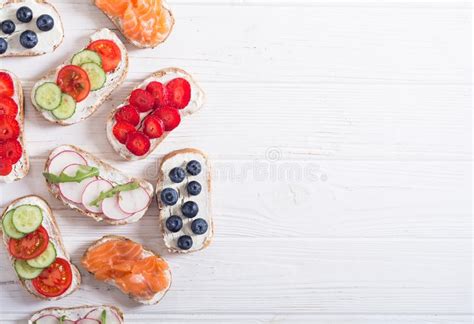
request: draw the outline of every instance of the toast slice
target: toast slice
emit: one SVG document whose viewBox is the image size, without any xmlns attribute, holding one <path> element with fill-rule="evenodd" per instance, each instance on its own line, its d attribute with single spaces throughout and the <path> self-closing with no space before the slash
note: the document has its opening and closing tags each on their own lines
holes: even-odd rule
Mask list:
<svg viewBox="0 0 474 324">
<path fill-rule="evenodd" d="M 58 300 L 71 294 L 79 288 L 81 281 L 81 276 L 76 266 L 71 263 L 70 257 L 65 248 L 60 231 L 55 218 L 50 207 L 46 201 L 39 196 L 29 195 L 17 199 L 10 203 L 5 209 L 2 214 L 2 223 L 8 212 L 23 205 L 30 205 L 37 206 L 42 210 L 43 217 L 41 225 L 45 228 L 49 236 L 49 240 L 55 247 L 57 257 L 67 260 L 71 266 L 72 276 L 72 282 L 68 289 L 60 295 L 56 297 L 47 297 L 39 293 L 33 285 L 31 280 L 22 279 L 19 275 L 18 279 L 20 283 L 29 293 L 38 298 L 46 300 Z M 9 242 L 10 238 L 2 227 L 3 237 L 3 241 L 6 248 L 8 251 Z M 12 267 L 14 267 L 15 258 L 8 252 Z"/>
<path fill-rule="evenodd" d="M 51 307 L 40 310 L 33 314 L 27 323 L 31 324 L 54 323 L 56 318 L 59 324 L 61 318 L 66 323 L 75 323 L 82 319 L 86 319 L 96 320 L 90 322 L 100 321 L 96 323 L 102 323 L 101 316 L 105 311 L 105 322 L 108 324 L 120 324 L 124 323 L 124 316 L 122 311 L 118 307 L 110 305 L 84 305 L 82 306 L 65 308 L 57 307 Z"/>
<path fill-rule="evenodd" d="M 142 179 L 135 178 L 128 176 L 89 153 L 73 145 L 63 145 L 52 150 L 45 164 L 44 173 L 52 173 L 58 175 L 66 166 L 74 164 L 79 164 L 97 168 L 100 174 L 96 178 L 108 180 L 113 186 L 130 183 L 137 183 L 141 189 L 145 191 L 148 197 L 148 202 L 142 204 L 143 208 L 136 212 L 129 212 L 128 215 L 121 215 L 119 211 L 116 215 L 109 215 L 114 218 L 107 217 L 104 213 L 86 208 L 82 201 L 68 199 L 64 192 L 62 194 L 60 184 L 51 183 L 46 180 L 48 189 L 53 196 L 59 200 L 65 205 L 77 211 L 86 216 L 90 217 L 99 222 L 103 221 L 109 224 L 116 225 L 123 225 L 136 222 L 143 217 L 151 202 L 154 193 L 152 184 Z M 69 156 L 54 163 L 54 159 L 65 152 Z"/>
<path fill-rule="evenodd" d="M 8 0 L 0 4 L 0 22 L 9 19 L 14 21 L 16 25 L 15 31 L 9 35 L 0 32 L 0 37 L 6 40 L 8 44 L 8 48 L 0 57 L 25 56 L 33 56 L 42 55 L 54 51 L 62 42 L 64 38 L 64 31 L 61 18 L 55 7 L 46 1 L 42 0 Z M 30 49 L 23 47 L 20 43 L 20 34 L 26 30 L 32 30 L 37 34 L 39 40 L 37 45 Z M 52 29 L 48 31 L 40 31 L 36 25 L 36 17 L 46 13 L 52 17 L 54 21 L 54 25 Z M 21 23 L 16 18 L 16 11 L 23 6 L 28 6 L 33 12 L 33 19 L 27 23 Z"/>
<path fill-rule="evenodd" d="M 24 125 L 25 118 L 24 101 L 23 89 L 19 80 L 14 74 L 8 71 L 0 69 L 0 73 L 6 73 L 12 78 L 14 87 L 14 93 L 12 98 L 18 106 L 18 112 L 16 116 L 16 120 L 19 124 L 20 132 L 18 140 L 22 147 L 22 155 L 18 161 L 12 166 L 12 170 L 9 175 L 4 176 L 0 176 L 0 182 L 9 183 L 20 179 L 26 176 L 29 171 L 30 166 L 28 157 L 25 146 Z"/>
<path fill-rule="evenodd" d="M 105 82 L 98 90 L 91 90 L 85 98 L 79 102 L 75 102 L 75 109 L 73 114 L 68 117 L 63 117 L 60 119 L 53 114 L 54 110 L 47 110 L 43 109 L 36 99 L 36 92 L 39 87 L 46 83 L 52 83 L 56 85 L 58 74 L 66 65 L 71 65 L 74 55 L 69 59 L 64 62 L 55 69 L 50 71 L 42 78 L 34 84 L 31 93 L 31 99 L 32 103 L 45 119 L 53 123 L 64 126 L 75 124 L 90 117 L 99 107 L 124 80 L 128 71 L 128 56 L 127 51 L 124 45 L 117 35 L 107 28 L 103 28 L 90 35 L 89 40 L 85 47 L 75 52 L 74 54 L 80 53 L 92 42 L 100 40 L 111 41 L 115 43 L 120 51 L 120 62 L 116 68 L 112 71 L 105 73 Z"/>
<path fill-rule="evenodd" d="M 189 73 L 181 69 L 173 67 L 169 67 L 155 72 L 136 87 L 133 89 L 145 89 L 149 83 L 154 81 L 162 83 L 163 85 L 172 80 L 178 78 L 182 78 L 188 81 L 191 87 L 191 97 L 189 102 L 185 108 L 177 110 L 179 113 L 182 119 L 191 115 L 201 109 L 205 102 L 205 93 Z M 123 103 L 113 110 L 111 112 L 107 120 L 106 131 L 108 140 L 116 152 L 122 157 L 127 160 L 138 160 L 143 159 L 153 152 L 162 141 L 172 132 L 166 131 L 158 138 L 150 139 L 150 148 L 146 154 L 139 156 L 135 155 L 127 148 L 125 144 L 120 143 L 114 135 L 113 130 L 116 120 L 115 115 L 118 110 L 129 103 L 130 96 L 125 99 Z M 140 125 L 144 119 L 150 112 L 143 113 L 140 113 Z"/>
<path fill-rule="evenodd" d="M 84 268 L 90 273 L 95 275 L 96 279 L 103 281 L 119 289 L 124 293 L 137 302 L 148 305 L 157 304 L 164 296 L 170 288 L 172 280 L 171 272 L 165 260 L 161 258 L 158 254 L 141 246 L 141 253 L 139 256 L 140 260 L 149 257 L 155 257 L 167 267 L 165 269 L 161 268 L 151 273 L 151 275 L 156 276 L 166 281 L 164 284 L 164 288 L 150 296 L 139 296 L 132 293 L 124 291 L 122 287 L 127 286 L 122 280 L 122 284 L 117 283 L 116 279 L 112 278 L 106 274 L 104 276 L 104 270 L 100 275 L 93 271 L 90 260 L 97 262 L 96 249 L 105 244 L 112 242 L 120 242 L 137 246 L 139 244 L 123 236 L 107 235 L 91 244 L 85 252 L 82 258 L 81 262 Z M 127 253 L 127 259 L 133 261 L 137 262 L 130 253 L 134 248 L 129 249 L 125 252 L 112 248 L 107 251 L 115 258 Z M 133 263 L 132 265 L 133 273 L 142 277 L 143 279 L 143 273 L 136 272 Z M 144 279 L 146 286 L 151 285 L 149 276 Z M 140 253 L 140 251 L 135 252 Z"/>
<path fill-rule="evenodd" d="M 185 253 L 198 251 L 208 247 L 212 240 L 214 233 L 214 225 L 211 208 L 211 168 L 207 156 L 202 152 L 196 149 L 190 148 L 186 148 L 171 152 L 164 156 L 159 165 L 159 175 L 156 190 L 156 195 L 159 208 L 159 220 L 165 244 L 170 252 Z M 196 203 L 199 210 L 196 216 L 190 215 L 186 216 L 182 209 L 184 203 L 190 201 Z M 174 204 L 166 202 L 162 194 L 166 188 L 175 190 L 178 194 L 178 201 Z M 194 175 L 188 171 L 188 164 L 191 160 L 199 162 L 201 169 L 199 173 Z M 172 170 L 176 168 L 181 168 L 184 175 L 182 182 L 176 182 L 181 179 L 172 179 Z M 188 247 L 180 244 L 180 240 L 183 236 L 187 236 L 191 238 L 192 245 Z M 194 181 L 199 183 L 199 190 L 188 188 L 195 183 L 189 184 Z M 170 216 L 176 216 L 180 219 L 171 220 Z M 181 226 L 176 226 L 176 220 L 178 223 L 181 218 Z M 188 244 L 189 246 L 189 238 L 187 238 Z"/>
</svg>

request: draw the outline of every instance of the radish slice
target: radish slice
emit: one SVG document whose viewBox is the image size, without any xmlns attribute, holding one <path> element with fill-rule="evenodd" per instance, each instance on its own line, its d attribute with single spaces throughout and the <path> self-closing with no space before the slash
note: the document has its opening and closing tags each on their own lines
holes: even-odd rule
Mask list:
<svg viewBox="0 0 474 324">
<path fill-rule="evenodd" d="M 97 179 L 96 177 L 91 177 L 84 180 L 78 183 L 76 182 L 59 183 L 59 188 L 62 196 L 68 200 L 80 204 L 82 201 L 82 195 L 85 188 L 89 183 Z M 73 164 L 66 167 L 61 171 L 64 173 L 71 176 L 74 176 L 81 165 L 77 164 Z"/>
<path fill-rule="evenodd" d="M 126 213 L 119 207 L 118 202 L 118 196 L 112 196 L 114 197 L 107 198 L 102 201 L 102 203 L 101 207 L 104 214 L 104 215 L 110 219 L 117 220 L 121 220 L 129 217 L 134 214 L 130 213 Z"/>
<path fill-rule="evenodd" d="M 85 208 L 89 211 L 95 213 L 103 213 L 99 203 L 99 207 L 88 205 L 99 196 L 101 192 L 109 190 L 113 187 L 111 183 L 103 179 L 99 179 L 91 182 L 86 186 L 83 192 L 81 201 Z"/>
<path fill-rule="evenodd" d="M 75 322 L 77 324 L 101 324 L 101 321 L 99 320 L 87 318 L 83 318 L 85 319 L 81 319 Z M 108 320 L 107 323 L 108 324 Z"/>
<path fill-rule="evenodd" d="M 38 324 L 57 324 L 59 323 L 59 319 L 55 316 L 51 315 L 45 315 L 41 317 L 37 320 L 33 322 L 35 323 Z"/>
<path fill-rule="evenodd" d="M 120 208 L 123 212 L 127 213 L 131 213 L 131 214 L 139 212 L 147 208 L 150 202 L 150 196 L 144 188 L 140 187 L 133 190 L 120 192 L 118 198 L 118 203 Z"/>
<path fill-rule="evenodd" d="M 49 167 L 48 168 L 48 172 L 57 175 L 59 175 L 62 170 L 66 167 L 72 164 L 87 165 L 87 161 L 78 153 L 74 151 L 67 150 L 59 153 L 53 157 L 50 161 Z"/>
<path fill-rule="evenodd" d="M 106 311 L 106 320 L 107 324 L 122 324 L 122 321 L 116 313 L 108 309 L 105 309 Z M 98 308 L 88 313 L 85 317 L 85 318 L 98 319 L 100 320 L 102 313 L 104 309 L 100 308 Z"/>
</svg>

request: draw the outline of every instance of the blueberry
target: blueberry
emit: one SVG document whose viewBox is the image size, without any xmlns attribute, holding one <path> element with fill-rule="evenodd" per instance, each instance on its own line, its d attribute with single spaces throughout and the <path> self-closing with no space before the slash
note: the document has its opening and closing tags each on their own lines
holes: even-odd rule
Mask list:
<svg viewBox="0 0 474 324">
<path fill-rule="evenodd" d="M 21 22 L 22 22 L 26 23 L 31 21 L 33 17 L 33 13 L 31 9 L 29 7 L 23 6 L 17 10 L 16 15 L 17 19 Z"/>
<path fill-rule="evenodd" d="M 38 42 L 38 38 L 36 33 L 30 30 L 25 30 L 27 31 L 22 32 L 20 36 L 20 42 L 22 46 L 28 49 L 34 48 L 37 44 Z"/>
<path fill-rule="evenodd" d="M 8 47 L 8 44 L 6 40 L 2 38 L 0 38 L 0 54 L 4 54 L 6 51 Z"/>
<path fill-rule="evenodd" d="M 198 206 L 195 202 L 191 201 L 187 201 L 182 205 L 181 210 L 184 216 L 189 217 L 187 218 L 192 218 L 196 216 L 198 214 L 199 210 Z"/>
<path fill-rule="evenodd" d="M 54 26 L 54 22 L 53 18 L 50 15 L 44 14 L 38 17 L 36 21 L 36 24 L 39 30 L 43 31 L 47 31 L 51 30 Z"/>
<path fill-rule="evenodd" d="M 1 23 L 1 29 L 3 33 L 7 34 L 11 34 L 15 31 L 16 27 L 14 22 L 11 20 L 6 20 Z"/>
<path fill-rule="evenodd" d="M 208 229 L 208 224 L 204 219 L 201 218 L 194 220 L 191 225 L 192 232 L 198 235 L 200 235 L 206 233 Z"/>
<path fill-rule="evenodd" d="M 180 236 L 177 242 L 178 247 L 183 250 L 187 250 L 191 248 L 193 244 L 193 241 L 191 237 L 187 235 Z"/>
<path fill-rule="evenodd" d="M 201 165 L 198 161 L 194 160 L 191 161 L 187 163 L 186 169 L 188 173 L 194 176 L 199 174 L 201 171 Z"/>
<path fill-rule="evenodd" d="M 178 200 L 179 195 L 178 193 L 175 189 L 169 188 L 165 188 L 165 189 L 161 191 L 161 199 L 165 205 L 175 205 Z"/>
<path fill-rule="evenodd" d="M 179 216 L 173 215 L 174 216 L 170 216 L 166 221 L 166 228 L 170 231 L 174 233 L 179 231 L 182 227 L 183 223 L 181 218 Z"/>
<path fill-rule="evenodd" d="M 169 172 L 169 176 L 172 182 L 177 183 L 178 183 L 182 182 L 185 178 L 185 173 L 184 169 L 179 167 L 175 167 Z"/>
<path fill-rule="evenodd" d="M 200 193 L 202 188 L 201 187 L 200 183 L 196 181 L 190 181 L 187 186 L 187 190 L 189 194 L 194 196 L 199 194 Z"/>
</svg>

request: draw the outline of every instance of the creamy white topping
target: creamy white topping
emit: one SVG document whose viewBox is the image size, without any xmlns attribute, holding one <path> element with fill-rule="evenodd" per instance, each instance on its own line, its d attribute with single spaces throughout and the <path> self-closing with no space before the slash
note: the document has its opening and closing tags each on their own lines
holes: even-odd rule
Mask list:
<svg viewBox="0 0 474 324">
<path fill-rule="evenodd" d="M 28 323 L 31 324 L 35 321 L 46 315 L 52 315 L 58 318 L 65 316 L 65 319 L 76 321 L 83 318 L 91 312 L 97 309 L 99 313 L 105 310 L 107 314 L 106 318 L 116 317 L 122 324 L 123 322 L 117 310 L 109 306 L 105 305 L 100 305 L 98 306 L 86 306 L 70 308 L 63 308 L 45 309 L 35 313 L 30 319 Z M 98 320 L 98 318 L 93 318 Z"/>
<path fill-rule="evenodd" d="M 24 0 L 24 1 L 5 4 L 0 10 L 0 22 L 9 19 L 15 23 L 16 27 L 15 31 L 12 35 L 4 34 L 0 29 L 0 38 L 4 38 L 8 43 L 8 48 L 6 52 L 0 56 L 21 55 L 40 55 L 48 52 L 52 52 L 62 41 L 64 33 L 62 23 L 59 15 L 52 5 L 48 3 L 43 3 L 33 0 Z M 30 49 L 24 48 L 20 43 L 20 34 L 26 30 L 32 30 L 38 35 L 38 43 L 34 48 Z M 36 19 L 43 14 L 48 14 L 54 19 L 54 27 L 49 31 L 42 31 L 37 28 L 36 23 Z M 16 17 L 16 11 L 23 6 L 27 6 L 33 11 L 33 19 L 27 23 L 19 22 Z"/>
</svg>

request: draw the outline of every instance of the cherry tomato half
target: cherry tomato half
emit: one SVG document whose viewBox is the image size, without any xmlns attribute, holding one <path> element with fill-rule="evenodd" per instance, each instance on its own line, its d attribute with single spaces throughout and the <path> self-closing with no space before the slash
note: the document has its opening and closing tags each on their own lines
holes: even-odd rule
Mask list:
<svg viewBox="0 0 474 324">
<path fill-rule="evenodd" d="M 49 267 L 43 270 L 39 276 L 32 280 L 33 285 L 39 294 L 48 297 L 55 297 L 59 296 L 65 292 L 71 285 L 72 281 L 72 272 L 71 267 L 69 261 L 61 258 L 57 258 Z"/>
<path fill-rule="evenodd" d="M 38 229 L 33 232 L 28 234 L 20 239 L 15 239 L 11 238 L 9 241 L 9 248 L 10 254 L 14 257 L 18 259 L 27 260 L 32 259 L 38 256 L 45 251 L 48 245 L 49 241 L 49 235 L 44 227 L 40 226 Z"/>
<path fill-rule="evenodd" d="M 99 54 L 102 60 L 102 67 L 105 72 L 110 72 L 116 69 L 121 61 L 121 53 L 120 49 L 113 41 L 109 40 L 101 39 L 103 40 L 97 40 L 93 42 L 88 45 L 87 49 L 94 51 Z"/>
<path fill-rule="evenodd" d="M 74 98 L 78 102 L 84 100 L 88 95 L 90 91 L 90 82 L 87 73 L 83 69 L 78 66 L 72 65 L 67 65 L 62 68 L 59 72 L 57 78 L 57 84 L 61 90 L 63 92 L 69 95 Z"/>
</svg>

